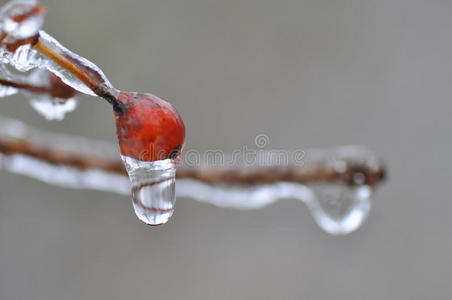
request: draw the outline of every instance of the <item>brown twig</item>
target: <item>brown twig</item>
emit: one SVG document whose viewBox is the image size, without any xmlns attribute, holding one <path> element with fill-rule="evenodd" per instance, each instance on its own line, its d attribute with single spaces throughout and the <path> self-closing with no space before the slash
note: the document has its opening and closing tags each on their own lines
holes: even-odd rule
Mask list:
<svg viewBox="0 0 452 300">
<path fill-rule="evenodd" d="M 72 74 L 80 80 L 98 96 L 108 101 L 113 107 L 115 111 L 120 112 L 124 110 L 123 104 L 106 88 L 102 84 L 96 80 L 102 79 L 102 76 L 95 71 L 88 68 L 74 58 L 65 56 L 60 54 L 45 44 L 40 38 L 40 34 L 38 33 L 26 39 L 17 39 L 4 43 L 9 52 L 15 52 L 19 47 L 28 44 L 36 50 L 47 56 L 49 58 Z M 13 16 L 12 19 L 16 22 L 20 23 L 31 17 L 41 14 L 44 8 L 41 4 L 38 3 L 30 9 L 20 14 Z M 40 87 L 36 87 L 26 84 L 15 83 L 4 79 L 0 84 L 11 86 L 28 90 L 32 92 L 41 93 L 50 92 Z M 8 35 L 5 31 L 0 31 L 0 43 L 2 43 Z"/>
<path fill-rule="evenodd" d="M 97 95 L 102 98 L 108 101 L 118 113 L 124 110 L 123 104 L 119 101 L 116 98 L 113 94 L 95 80 L 84 70 L 79 66 L 76 65 L 74 60 L 71 61 L 70 59 L 58 53 L 51 48 L 46 45 L 38 38 L 36 42 L 32 44 L 33 48 L 39 51 L 48 57 L 56 63 L 68 71 L 76 77 L 81 81 Z"/>
<path fill-rule="evenodd" d="M 43 12 L 44 8 L 40 3 L 37 3 L 36 5 L 29 10 L 21 14 L 18 14 L 12 17 L 12 20 L 19 23 L 22 22 L 28 18 L 38 15 Z"/>
<path fill-rule="evenodd" d="M 55 62 L 62 67 L 70 72 L 91 89 L 94 90 L 97 85 L 86 73 L 82 71 L 76 66 L 63 56 L 57 53 L 52 49 L 46 45 L 39 39 L 33 46 L 33 48 L 39 51 L 44 54 Z"/>
<path fill-rule="evenodd" d="M 351 161 L 346 161 L 346 169 L 338 170 L 325 163 L 319 163 L 307 166 L 282 168 L 278 167 L 263 167 L 256 169 L 210 169 L 182 168 L 177 171 L 177 178 L 193 178 L 207 183 L 216 184 L 224 183 L 245 185 L 263 183 L 271 183 L 281 181 L 286 181 L 303 183 L 312 182 L 334 182 L 349 185 L 367 184 L 374 187 L 385 178 L 385 171 L 383 167 L 376 169 L 369 166 L 364 163 L 358 163 Z M 95 157 L 91 154 L 66 152 L 61 150 L 39 145 L 25 139 L 0 137 L 0 152 L 6 155 L 21 154 L 33 157 L 54 165 L 72 166 L 81 169 L 98 169 L 121 174 L 127 174 L 120 160 L 112 160 L 101 157 Z M 96 71 L 86 66 L 76 58 L 59 53 L 45 44 L 38 33 L 30 38 L 5 43 L 7 49 L 12 52 L 16 51 L 20 46 L 28 44 L 36 50 L 40 52 L 72 74 L 82 82 L 98 96 L 108 101 L 118 113 L 124 111 L 124 106 L 104 84 L 102 76 Z M 54 96 L 70 97 L 75 91 L 69 87 L 65 88 L 63 83 L 52 84 L 48 87 L 42 87 L 0 79 L 0 84 L 30 91 L 36 93 L 48 93 Z M 15 17 L 15 22 L 21 22 L 31 16 L 41 13 L 43 7 L 38 4 L 29 11 Z M 0 31 L 0 42 L 4 42 L 7 34 Z M 53 88 L 58 85 L 58 89 Z"/>
<path fill-rule="evenodd" d="M 13 81 L 1 78 L 0 79 L 0 85 L 2 85 L 12 87 L 19 89 L 26 90 L 33 93 L 37 93 L 41 94 L 50 93 L 51 91 L 49 87 L 40 86 L 36 86 L 24 83 L 18 82 Z"/>
<path fill-rule="evenodd" d="M 114 110 L 118 112 L 124 112 L 124 105 L 106 88 L 96 80 L 102 77 L 94 71 L 83 66 L 75 59 L 67 57 L 58 53 L 41 41 L 39 33 L 29 39 L 17 40 L 6 44 L 7 49 L 12 52 L 16 51 L 21 46 L 29 44 L 36 50 L 47 56 L 50 59 L 72 74 L 82 82 L 98 96 L 108 101 L 112 105 Z M 0 34 L 0 42 L 6 37 L 6 33 L 2 32 Z M 23 89 L 27 89 L 31 87 L 31 92 L 34 88 L 29 85 L 23 85 Z M 19 83 L 7 82 L 3 85 L 15 86 L 12 84 L 17 84 Z"/>
<path fill-rule="evenodd" d="M 376 186 L 384 180 L 385 176 L 385 170 L 382 166 L 377 170 L 363 163 L 346 162 L 346 170 L 339 171 L 332 167 L 326 164 L 316 164 L 311 166 L 291 167 L 286 168 L 270 167 L 264 167 L 250 170 L 244 169 L 209 169 L 179 168 L 177 171 L 177 178 L 189 178 L 194 179 L 211 184 L 227 184 L 248 185 L 266 183 L 271 183 L 282 181 L 305 183 L 335 182 L 352 186 L 355 185 L 366 184 L 372 186 Z M 83 153 L 72 153 L 35 144 L 25 139 L 12 139 L 0 138 L 0 152 L 6 155 L 21 154 L 33 157 L 51 164 L 69 166 L 81 169 L 99 169 L 110 172 L 127 175 L 121 160 L 106 159 L 100 156 L 96 157 L 91 154 Z"/>
</svg>

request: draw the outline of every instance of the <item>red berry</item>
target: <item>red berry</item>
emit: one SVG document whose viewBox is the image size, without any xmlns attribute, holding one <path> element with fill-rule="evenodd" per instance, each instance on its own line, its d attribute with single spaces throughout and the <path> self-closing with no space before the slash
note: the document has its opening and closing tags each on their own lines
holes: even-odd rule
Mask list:
<svg viewBox="0 0 452 300">
<path fill-rule="evenodd" d="M 118 99 L 124 106 L 123 111 L 115 111 L 117 134 L 121 154 L 133 158 L 144 161 L 152 161 L 178 157 L 182 149 L 185 139 L 185 126 L 178 112 L 167 102 L 151 94 L 127 92 L 121 92 Z"/>
</svg>

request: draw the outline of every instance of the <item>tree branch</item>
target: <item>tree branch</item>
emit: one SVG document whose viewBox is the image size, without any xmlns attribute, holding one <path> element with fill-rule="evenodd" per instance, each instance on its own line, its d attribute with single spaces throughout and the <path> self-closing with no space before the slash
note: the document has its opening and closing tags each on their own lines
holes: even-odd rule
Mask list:
<svg viewBox="0 0 452 300">
<path fill-rule="evenodd" d="M 301 183 L 319 183 L 323 182 L 344 184 L 351 186 L 365 184 L 374 187 L 381 183 L 385 178 L 385 169 L 382 165 L 376 168 L 363 162 L 357 162 L 352 159 L 344 159 L 345 168 L 339 169 L 335 168 L 330 164 L 323 162 L 301 166 L 293 166 L 283 167 L 277 166 L 253 168 L 248 169 L 239 167 L 226 169 L 214 168 L 180 167 L 177 171 L 177 178 L 189 178 L 198 180 L 205 183 L 214 184 L 250 185 L 254 184 L 271 183 L 282 181 Z M 124 167 L 121 161 L 78 151 L 77 153 L 42 145 L 24 138 L 15 138 L 0 136 L 0 153 L 7 155 L 21 154 L 32 157 L 51 164 L 75 167 L 79 169 L 98 169 L 109 172 L 126 175 Z"/>
<path fill-rule="evenodd" d="M 1 78 L 0 79 L 0 85 L 2 85 L 24 90 L 34 93 L 43 94 L 50 93 L 51 91 L 49 87 L 41 86 L 37 86 L 25 83 L 17 82 Z"/>
<path fill-rule="evenodd" d="M 77 65 L 75 61 L 58 53 L 43 43 L 39 37 L 36 42 L 31 46 L 35 49 L 39 51 L 48 57 L 56 63 L 71 73 L 81 81 L 89 88 L 98 96 L 108 101 L 113 107 L 116 111 L 120 112 L 124 110 L 123 104 L 109 91 L 95 80 L 94 81 L 93 76 L 88 75 L 87 72 Z"/>
</svg>

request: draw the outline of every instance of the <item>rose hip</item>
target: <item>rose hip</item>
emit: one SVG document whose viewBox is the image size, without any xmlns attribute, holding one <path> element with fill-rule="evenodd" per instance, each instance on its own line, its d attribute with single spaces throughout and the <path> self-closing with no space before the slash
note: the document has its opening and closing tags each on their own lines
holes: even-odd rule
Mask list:
<svg viewBox="0 0 452 300">
<path fill-rule="evenodd" d="M 178 112 L 167 102 L 151 94 L 128 92 L 121 92 L 117 100 L 123 104 L 123 110 L 114 112 L 116 121 L 117 135 L 121 154 L 136 159 L 144 161 L 153 161 L 179 157 L 185 141 L 185 126 Z"/>
</svg>

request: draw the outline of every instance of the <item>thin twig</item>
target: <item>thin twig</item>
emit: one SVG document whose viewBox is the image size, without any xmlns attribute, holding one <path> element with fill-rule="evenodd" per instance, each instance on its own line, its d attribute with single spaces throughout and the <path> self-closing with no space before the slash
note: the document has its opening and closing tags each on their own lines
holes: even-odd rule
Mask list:
<svg viewBox="0 0 452 300">
<path fill-rule="evenodd" d="M 58 53 L 51 48 L 46 45 L 39 39 L 31 46 L 35 49 L 39 51 L 48 57 L 56 63 L 68 71 L 76 77 L 81 81 L 97 95 L 102 98 L 108 101 L 113 107 L 116 111 L 120 112 L 124 110 L 123 105 L 113 94 L 94 80 L 84 71 L 72 62 L 69 59 Z"/>
<path fill-rule="evenodd" d="M 1 78 L 0 79 L 0 85 L 2 85 L 12 87 L 19 89 L 25 90 L 34 93 L 44 94 L 52 92 L 51 91 L 49 87 L 31 85 L 26 83 L 17 82 Z"/>
<path fill-rule="evenodd" d="M 255 169 L 238 168 L 228 169 L 214 169 L 180 168 L 177 172 L 177 178 L 191 178 L 213 184 L 237 184 L 244 185 L 285 181 L 302 183 L 315 182 L 335 182 L 348 185 L 366 184 L 372 186 L 376 186 L 384 179 L 385 171 L 383 167 L 372 167 L 362 162 L 344 160 L 345 168 L 336 168 L 326 163 L 318 163 L 305 166 L 293 167 L 262 167 Z M 93 156 L 92 153 L 79 153 L 67 152 L 47 146 L 43 146 L 24 139 L 0 137 L 0 153 L 7 155 L 20 154 L 30 156 L 54 165 L 72 166 L 81 169 L 98 169 L 121 174 L 127 174 L 120 160 L 116 160 Z M 124 111 L 124 106 L 102 82 L 103 78 L 96 70 L 92 70 L 76 59 L 59 53 L 45 44 L 39 33 L 29 38 L 5 43 L 7 49 L 11 52 L 16 51 L 20 46 L 28 44 L 35 49 L 75 76 L 97 95 L 112 104 L 115 111 L 120 112 Z M 0 84 L 30 91 L 36 93 L 49 93 L 53 95 L 62 94 L 60 90 L 52 90 L 52 85 L 48 87 L 42 87 L 0 79 Z M 43 6 L 37 5 L 28 12 L 16 16 L 16 21 L 21 22 L 31 16 L 39 14 Z M 7 36 L 6 32 L 0 32 L 0 42 L 4 42 Z M 63 88 L 63 95 L 69 97 L 73 91 Z"/>
<path fill-rule="evenodd" d="M 177 178 L 187 178 L 196 179 L 203 182 L 211 184 L 231 184 L 246 185 L 284 181 L 302 183 L 308 183 L 333 182 L 350 185 L 366 184 L 372 186 L 376 186 L 384 180 L 386 170 L 382 167 L 376 170 L 364 163 L 346 162 L 346 166 L 345 170 L 337 170 L 333 167 L 326 164 L 316 164 L 311 166 L 291 167 L 284 168 L 274 167 L 263 167 L 249 170 L 237 168 L 231 169 L 206 169 L 186 168 L 182 167 L 177 170 Z M 123 164 L 120 160 L 114 160 L 94 155 L 90 153 L 70 153 L 61 150 L 35 144 L 25 139 L 13 139 L 0 137 L 0 153 L 7 155 L 20 154 L 30 156 L 54 165 L 72 166 L 81 169 L 99 169 L 110 172 L 121 174 L 126 174 Z"/>
</svg>

